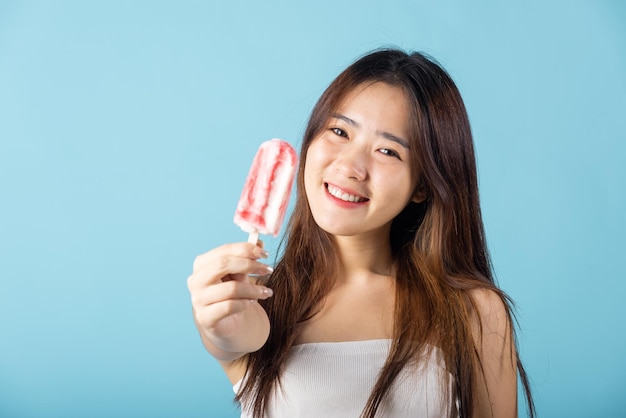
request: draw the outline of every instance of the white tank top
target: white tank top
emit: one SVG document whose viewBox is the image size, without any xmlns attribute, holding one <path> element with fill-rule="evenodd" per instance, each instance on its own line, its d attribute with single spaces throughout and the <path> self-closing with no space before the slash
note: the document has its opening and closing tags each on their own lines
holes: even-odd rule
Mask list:
<svg viewBox="0 0 626 418">
<path fill-rule="evenodd" d="M 268 418 L 296 417 L 301 418 L 358 418 L 363 410 L 389 352 L 391 340 L 369 340 L 367 341 L 311 343 L 299 345 L 293 347 L 281 378 L 281 386 L 276 389 L 265 415 Z M 450 401 L 443 398 L 440 382 L 441 377 L 447 373 L 442 366 L 442 361 L 438 359 L 438 350 L 433 350 L 432 356 L 416 367 L 407 366 L 398 377 L 376 415 L 382 417 L 409 417 L 438 418 L 450 416 Z M 241 418 L 252 417 L 243 405 Z M 232 387 L 236 391 L 240 388 L 241 380 Z"/>
</svg>

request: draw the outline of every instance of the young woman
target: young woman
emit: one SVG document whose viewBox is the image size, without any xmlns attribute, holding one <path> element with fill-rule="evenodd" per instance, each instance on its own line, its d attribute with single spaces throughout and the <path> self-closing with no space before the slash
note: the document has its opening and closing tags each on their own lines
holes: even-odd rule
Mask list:
<svg viewBox="0 0 626 418">
<path fill-rule="evenodd" d="M 473 143 L 468 119 L 460 94 L 446 71 L 423 54 L 381 49 L 359 59 L 335 79 L 316 104 L 305 132 L 298 175 L 296 204 L 288 228 L 283 254 L 274 270 L 257 260 L 268 256 L 262 247 L 246 243 L 226 244 L 198 257 L 188 281 L 196 324 L 207 351 L 219 361 L 235 388 L 243 417 L 517 417 L 517 376 L 521 377 L 532 416 L 534 410 L 525 372 L 517 356 L 509 298 L 494 284 L 481 218 Z M 266 277 L 260 280 L 251 279 L 249 275 Z"/>
</svg>

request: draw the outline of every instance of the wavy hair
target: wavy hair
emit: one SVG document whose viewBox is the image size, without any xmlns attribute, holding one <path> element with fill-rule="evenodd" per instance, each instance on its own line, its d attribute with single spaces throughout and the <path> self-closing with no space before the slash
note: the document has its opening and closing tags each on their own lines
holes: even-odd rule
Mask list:
<svg viewBox="0 0 626 418">
<path fill-rule="evenodd" d="M 246 379 L 235 399 L 251 408 L 254 417 L 262 417 L 271 395 L 280 383 L 280 376 L 302 324 L 317 313 L 335 281 L 337 259 L 331 236 L 316 225 L 310 210 L 304 186 L 304 163 L 309 145 L 322 131 L 343 98 L 352 90 L 365 83 L 383 82 L 404 89 L 410 105 L 410 135 L 413 173 L 427 198 L 421 203 L 411 203 L 393 220 L 390 233 L 393 257 L 397 268 L 393 336 L 390 352 L 362 413 L 362 418 L 374 418 L 394 381 L 405 366 L 418 363 L 429 353 L 430 347 L 437 347 L 442 354 L 449 374 L 449 381 L 441 383 L 446 397 L 462 417 L 472 417 L 477 378 L 484 375 L 472 331 L 472 318 L 477 309 L 468 291 L 474 289 L 489 289 L 499 295 L 506 309 L 509 323 L 513 324 L 512 300 L 495 285 L 481 215 L 473 140 L 468 117 L 460 93 L 449 75 L 436 61 L 424 54 L 384 48 L 365 55 L 347 68 L 329 85 L 314 107 L 303 138 L 297 184 L 296 202 L 282 246 L 284 251 L 266 285 L 275 290 L 273 297 L 260 302 L 269 316 L 271 328 L 268 340 L 260 350 L 247 355 Z M 524 388 L 531 416 L 535 414 L 528 378 L 521 362 L 517 356 L 517 369 Z M 510 331 L 513 343 L 517 346 L 515 331 L 512 325 Z"/>
</svg>

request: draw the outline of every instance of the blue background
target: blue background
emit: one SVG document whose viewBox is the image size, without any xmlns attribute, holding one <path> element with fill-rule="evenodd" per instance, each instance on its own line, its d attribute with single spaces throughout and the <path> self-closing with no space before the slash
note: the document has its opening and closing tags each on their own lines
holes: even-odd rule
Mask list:
<svg viewBox="0 0 626 418">
<path fill-rule="evenodd" d="M 449 70 L 464 95 L 475 135 L 485 222 L 499 283 L 519 303 L 521 353 L 531 376 L 540 417 L 619 417 L 626 411 L 625 275 L 623 265 L 626 201 L 626 3 L 621 1 L 352 1 L 318 0 L 314 2 L 93 1 L 0 1 L 0 417 L 236 417 L 231 388 L 216 362 L 204 352 L 192 322 L 186 283 L 194 256 L 222 243 L 247 239 L 231 220 L 250 163 L 260 141 L 281 136 L 298 146 L 310 109 L 327 84 L 358 55 L 382 45 L 429 52 Z M 276 249 L 277 240 L 265 238 L 270 249 Z"/>
</svg>

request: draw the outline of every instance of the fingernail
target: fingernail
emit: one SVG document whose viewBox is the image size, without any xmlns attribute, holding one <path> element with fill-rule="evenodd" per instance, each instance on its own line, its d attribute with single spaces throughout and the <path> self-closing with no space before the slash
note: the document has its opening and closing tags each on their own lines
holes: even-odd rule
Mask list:
<svg viewBox="0 0 626 418">
<path fill-rule="evenodd" d="M 266 268 L 269 273 L 272 273 L 274 270 L 271 266 L 267 265 L 266 264 Z"/>
<path fill-rule="evenodd" d="M 263 294 L 269 297 L 273 296 L 273 290 L 265 287 L 264 289 L 263 287 Z"/>
<path fill-rule="evenodd" d="M 269 255 L 269 253 L 265 250 L 259 247 L 255 247 L 254 251 L 254 255 L 258 257 L 259 258 L 267 258 Z"/>
</svg>

